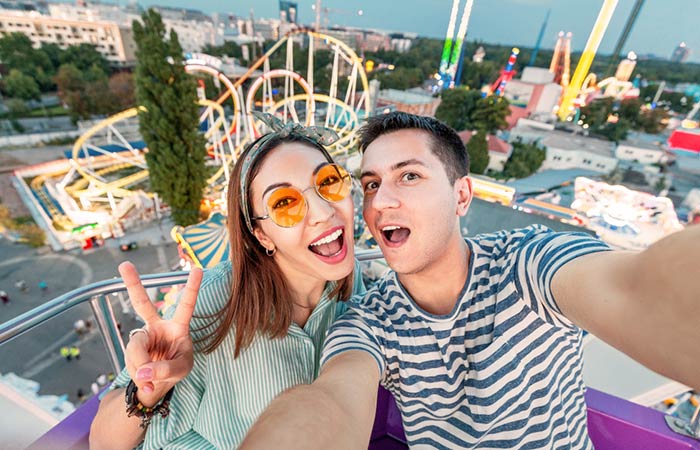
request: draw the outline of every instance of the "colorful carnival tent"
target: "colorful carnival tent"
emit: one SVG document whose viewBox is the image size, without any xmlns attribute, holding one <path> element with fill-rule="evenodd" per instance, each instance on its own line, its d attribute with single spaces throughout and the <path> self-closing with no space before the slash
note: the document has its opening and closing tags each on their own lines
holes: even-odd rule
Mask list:
<svg viewBox="0 0 700 450">
<path fill-rule="evenodd" d="M 226 226 L 226 218 L 221 212 L 214 212 L 206 221 L 186 227 L 174 227 L 171 234 L 174 239 L 198 267 L 207 268 L 212 267 L 229 257 L 229 249 L 228 234 Z"/>
</svg>

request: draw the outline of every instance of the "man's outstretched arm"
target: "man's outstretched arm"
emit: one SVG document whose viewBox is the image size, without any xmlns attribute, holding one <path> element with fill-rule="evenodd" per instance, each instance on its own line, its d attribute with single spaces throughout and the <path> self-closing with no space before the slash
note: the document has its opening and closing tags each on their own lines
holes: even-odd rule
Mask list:
<svg viewBox="0 0 700 450">
<path fill-rule="evenodd" d="M 367 449 L 375 414 L 379 376 L 377 362 L 368 352 L 356 350 L 349 350 L 334 357 L 325 364 L 319 377 L 310 385 L 299 385 L 284 392 L 273 401 L 250 430 L 240 448 L 244 450 L 279 448 L 307 450 L 344 449 Z"/>
<path fill-rule="evenodd" d="M 700 253 L 700 226 L 692 226 L 658 241 L 643 252 L 611 252 L 595 253 L 577 258 L 561 267 L 552 278 L 551 288 L 557 305 L 571 321 L 655 371 L 700 390 L 700 265 L 697 260 Z"/>
</svg>

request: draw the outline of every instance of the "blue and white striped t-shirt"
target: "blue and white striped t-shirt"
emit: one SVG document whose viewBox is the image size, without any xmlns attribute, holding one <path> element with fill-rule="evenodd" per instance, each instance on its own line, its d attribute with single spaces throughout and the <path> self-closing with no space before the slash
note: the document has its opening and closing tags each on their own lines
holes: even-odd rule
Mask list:
<svg viewBox="0 0 700 450">
<path fill-rule="evenodd" d="M 551 278 L 561 266 L 578 256 L 608 249 L 606 244 L 584 233 L 556 233 L 542 226 L 536 226 L 482 235 L 466 240 L 470 249 L 469 274 L 463 290 L 452 312 L 442 317 L 427 313 L 412 300 L 392 271 L 362 297 L 353 298 L 348 311 L 331 327 L 322 355 L 322 364 L 343 351 L 360 349 L 369 352 L 378 362 L 382 385 L 392 392 L 400 409 L 408 443 L 413 448 L 592 449 L 587 432 L 581 359 L 581 331 L 561 313 L 550 290 Z"/>
</svg>

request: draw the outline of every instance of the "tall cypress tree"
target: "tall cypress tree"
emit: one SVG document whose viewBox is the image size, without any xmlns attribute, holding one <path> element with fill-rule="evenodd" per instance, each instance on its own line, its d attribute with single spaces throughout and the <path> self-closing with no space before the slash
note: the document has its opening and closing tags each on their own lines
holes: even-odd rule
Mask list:
<svg viewBox="0 0 700 450">
<path fill-rule="evenodd" d="M 488 166 L 489 158 L 487 136 L 486 131 L 479 130 L 474 132 L 466 146 L 470 161 L 470 172 L 482 175 Z"/>
<path fill-rule="evenodd" d="M 205 158 L 206 154 L 204 137 L 198 131 L 198 111 L 195 80 L 184 71 L 182 48 L 174 31 L 167 36 L 161 17 L 155 10 L 150 9 L 142 14 L 142 22 L 134 21 L 132 25 L 137 49 L 137 62 L 135 75 L 137 103 L 147 109 L 139 113 L 139 129 L 148 148 L 146 159 L 149 169 L 151 189 L 155 192 L 171 207 L 173 219 L 176 224 L 184 226 L 196 223 L 199 218 L 199 208 L 206 182 Z"/>
</svg>

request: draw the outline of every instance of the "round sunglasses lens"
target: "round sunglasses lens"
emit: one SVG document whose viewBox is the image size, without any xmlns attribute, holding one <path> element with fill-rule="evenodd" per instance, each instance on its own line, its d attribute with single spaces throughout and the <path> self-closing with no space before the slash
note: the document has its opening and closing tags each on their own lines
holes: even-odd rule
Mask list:
<svg viewBox="0 0 700 450">
<path fill-rule="evenodd" d="M 267 202 L 269 214 L 274 223 L 282 227 L 292 227 L 301 222 L 306 214 L 306 203 L 303 194 L 295 188 L 278 188 L 272 192 Z"/>
<path fill-rule="evenodd" d="M 319 195 L 328 201 L 335 202 L 341 201 L 348 196 L 351 188 L 351 178 L 347 171 L 341 166 L 334 164 L 329 164 L 322 167 L 318 172 L 316 176 L 316 188 Z"/>
</svg>

